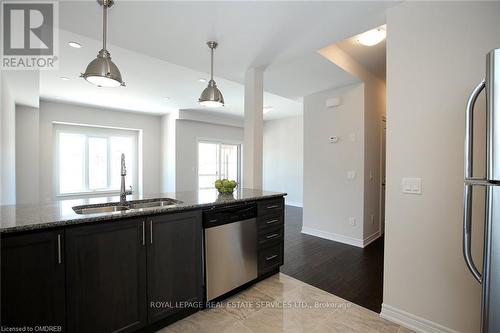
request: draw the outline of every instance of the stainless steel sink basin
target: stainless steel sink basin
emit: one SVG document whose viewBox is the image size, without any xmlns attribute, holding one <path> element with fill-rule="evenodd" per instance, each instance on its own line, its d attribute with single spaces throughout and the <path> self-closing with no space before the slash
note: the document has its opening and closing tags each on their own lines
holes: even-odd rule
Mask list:
<svg viewBox="0 0 500 333">
<path fill-rule="evenodd" d="M 78 214 L 88 214 L 105 213 L 109 213 L 123 211 L 129 210 L 130 208 L 126 206 L 120 206 L 114 205 L 112 206 L 88 207 L 89 208 L 81 207 L 74 207 L 74 211 Z"/>
<path fill-rule="evenodd" d="M 171 199 L 167 199 L 169 200 L 152 201 L 146 202 L 132 203 L 128 206 L 132 209 L 139 209 L 150 208 L 159 207 L 174 206 L 177 204 Z"/>
<path fill-rule="evenodd" d="M 154 208 L 159 207 L 172 207 L 178 204 L 182 203 L 182 201 L 177 200 L 169 198 L 154 198 L 156 199 L 137 200 L 133 201 L 129 201 L 125 204 L 113 203 L 97 205 L 88 205 L 78 206 L 72 207 L 75 213 L 84 215 L 85 214 L 110 213 L 130 210 Z"/>
</svg>

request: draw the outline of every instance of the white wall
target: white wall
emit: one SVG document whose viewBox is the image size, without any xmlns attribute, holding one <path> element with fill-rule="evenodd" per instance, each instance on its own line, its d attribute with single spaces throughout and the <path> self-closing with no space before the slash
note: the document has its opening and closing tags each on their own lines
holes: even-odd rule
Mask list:
<svg viewBox="0 0 500 333">
<path fill-rule="evenodd" d="M 388 103 L 387 126 L 387 207 L 384 271 L 384 298 L 383 315 L 392 315 L 387 309 L 395 310 L 399 315 L 409 313 L 424 323 L 441 331 L 451 329 L 461 332 L 479 332 L 480 298 L 480 286 L 467 270 L 462 254 L 462 223 L 464 112 L 467 98 L 472 89 L 485 76 L 485 56 L 488 51 L 500 46 L 500 2 L 405 2 L 387 11 L 387 99 Z M 423 181 L 423 195 L 406 195 L 401 193 L 402 177 L 421 177 Z M 476 242 L 477 251 L 481 246 Z"/>
<path fill-rule="evenodd" d="M 310 233 L 348 243 L 358 243 L 363 241 L 363 220 L 364 152 L 364 84 L 357 84 L 341 88 L 313 94 L 304 98 L 304 189 L 303 232 Z M 340 106 L 333 108 L 326 108 L 326 100 L 338 96 L 342 101 Z M 328 139 L 331 135 L 340 137 L 339 142 L 335 144 L 329 143 Z M 353 171 L 357 174 L 354 180 L 347 180 L 348 171 Z M 350 226 L 349 217 L 354 217 L 358 223 L 354 226 Z"/>
<path fill-rule="evenodd" d="M 4 106 L 4 91 L 6 88 L 4 82 L 4 75 L 2 71 L 0 71 L 0 131 L 2 128 L 2 122 Z M 2 199 L 2 180 L 3 160 L 2 135 L 0 132 L 0 205 L 3 204 Z"/>
<path fill-rule="evenodd" d="M 176 178 L 176 191 L 192 191 L 197 190 L 197 164 L 198 160 L 197 153 L 198 152 L 197 143 L 199 139 L 210 139 L 224 141 L 228 142 L 243 143 L 243 128 L 239 127 L 210 124 L 198 121 L 184 120 L 180 119 L 176 121 L 176 170 L 175 174 Z"/>
<path fill-rule="evenodd" d="M 39 203 L 39 113 L 39 109 L 31 107 L 17 105 L 15 118 L 16 126 L 16 204 Z"/>
<path fill-rule="evenodd" d="M 303 116 L 290 117 L 274 120 L 264 122 L 263 137 L 263 189 L 268 191 L 285 192 L 289 195 L 285 196 L 286 204 L 302 207 L 303 203 L 303 142 L 304 138 L 303 133 Z"/>
<path fill-rule="evenodd" d="M 142 152 L 142 173 L 138 174 L 143 178 L 139 182 L 140 188 L 142 182 L 142 194 L 153 194 L 161 192 L 161 166 L 162 162 L 161 153 L 161 117 L 152 115 L 95 108 L 69 104 L 41 101 L 40 106 L 40 201 L 49 201 L 54 199 L 53 186 L 53 122 L 62 122 L 112 127 L 140 130 L 139 145 L 139 156 Z"/>
<path fill-rule="evenodd" d="M 16 170 L 15 141 L 16 137 L 15 130 L 15 102 L 7 82 L 5 73 L 3 73 L 0 78 L 1 82 L 0 93 L 0 145 L 1 165 L 0 169 L 1 173 L 1 189 L 0 204 L 16 204 L 16 186 L 15 182 L 16 178 Z"/>
<path fill-rule="evenodd" d="M 381 138 L 382 120 L 386 112 L 386 90 L 385 83 L 370 72 L 347 53 L 334 44 L 319 50 L 319 53 L 347 72 L 356 77 L 364 83 L 364 171 L 364 201 L 363 224 L 363 239 L 368 242 L 377 238 L 380 234 L 380 207 L 381 177 L 380 168 Z"/>
<path fill-rule="evenodd" d="M 161 170 L 162 176 L 162 181 L 161 192 L 176 192 L 176 121 L 178 117 L 178 112 L 172 112 L 174 113 L 167 114 L 161 117 L 161 138 L 162 142 L 161 147 L 162 166 Z"/>
</svg>

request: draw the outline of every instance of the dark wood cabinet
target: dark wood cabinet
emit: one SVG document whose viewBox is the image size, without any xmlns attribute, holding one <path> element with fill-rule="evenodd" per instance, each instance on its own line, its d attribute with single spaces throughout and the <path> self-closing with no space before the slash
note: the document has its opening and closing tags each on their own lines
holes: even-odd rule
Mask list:
<svg viewBox="0 0 500 333">
<path fill-rule="evenodd" d="M 1 236 L 1 315 L 0 322 L 3 327 L 38 326 L 60 326 L 62 332 L 131 332 L 154 327 L 179 319 L 201 307 L 204 299 L 203 234 L 202 209 L 107 221 L 69 226 L 48 231 L 34 231 L 29 233 L 7 234 Z M 258 276 L 274 273 L 283 262 L 284 203 L 282 198 L 256 201 L 258 213 Z"/>
<path fill-rule="evenodd" d="M 75 332 L 130 332 L 147 325 L 146 290 L 146 262 L 145 225 L 142 220 L 131 219 L 92 225 L 84 225 L 66 229 L 66 267 L 67 305 L 67 321 L 68 331 Z"/>
<path fill-rule="evenodd" d="M 258 273 L 260 277 L 276 270 L 284 263 L 284 198 L 276 198 L 258 202 L 258 215 L 257 219 L 258 229 Z"/>
<path fill-rule="evenodd" d="M 175 214 L 155 216 L 147 219 L 147 259 L 148 293 L 148 318 L 151 323 L 173 314 L 188 307 L 196 307 L 203 298 L 202 237 L 202 226 L 201 211 L 194 211 Z"/>
<path fill-rule="evenodd" d="M 261 217 L 266 215 L 275 214 L 282 214 L 284 209 L 284 197 L 279 197 L 281 198 L 277 198 L 259 201 L 257 205 L 258 209 L 258 215 Z"/>
<path fill-rule="evenodd" d="M 39 232 L 28 234 L 2 236 L 1 242 L 1 327 L 46 326 L 61 326 L 61 331 L 65 331 L 65 275 L 63 250 L 64 230 L 59 231 Z"/>
</svg>

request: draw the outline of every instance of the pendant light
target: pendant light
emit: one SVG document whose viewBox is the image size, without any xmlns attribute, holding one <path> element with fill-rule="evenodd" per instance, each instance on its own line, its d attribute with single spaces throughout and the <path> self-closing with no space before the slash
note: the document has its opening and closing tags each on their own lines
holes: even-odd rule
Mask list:
<svg viewBox="0 0 500 333">
<path fill-rule="evenodd" d="M 96 0 L 103 8 L 103 42 L 102 47 L 97 56 L 87 67 L 85 73 L 81 74 L 82 77 L 89 82 L 99 87 L 112 87 L 125 86 L 125 84 L 122 80 L 121 74 L 117 66 L 112 62 L 110 54 L 106 49 L 107 27 L 107 10 L 114 4 L 114 0 Z"/>
<path fill-rule="evenodd" d="M 209 41 L 207 44 L 211 51 L 211 78 L 208 84 L 207 88 L 204 89 L 198 101 L 199 101 L 200 105 L 208 107 L 217 107 L 224 106 L 224 100 L 223 96 L 221 92 L 217 87 L 216 83 L 213 78 L 213 61 L 214 49 L 218 46 L 217 42 L 213 41 Z"/>
</svg>

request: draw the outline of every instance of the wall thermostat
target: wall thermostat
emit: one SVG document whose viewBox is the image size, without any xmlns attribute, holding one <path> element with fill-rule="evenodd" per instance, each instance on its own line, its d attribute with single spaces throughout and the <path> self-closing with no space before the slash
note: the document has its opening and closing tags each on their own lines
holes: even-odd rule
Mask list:
<svg viewBox="0 0 500 333">
<path fill-rule="evenodd" d="M 327 108 L 331 108 L 339 106 L 341 103 L 340 98 L 338 97 L 334 97 L 336 98 L 331 98 L 326 100 L 326 106 Z"/>
<path fill-rule="evenodd" d="M 337 136 L 330 136 L 329 139 L 329 143 L 337 143 L 339 141 L 339 137 Z"/>
</svg>

